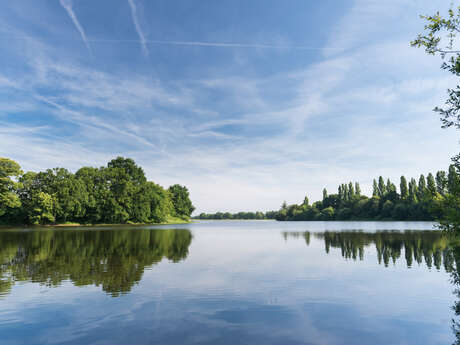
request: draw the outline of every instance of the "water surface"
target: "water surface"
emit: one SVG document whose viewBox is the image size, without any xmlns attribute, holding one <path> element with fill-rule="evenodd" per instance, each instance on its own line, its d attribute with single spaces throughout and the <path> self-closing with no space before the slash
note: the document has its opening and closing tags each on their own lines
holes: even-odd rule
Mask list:
<svg viewBox="0 0 460 345">
<path fill-rule="evenodd" d="M 263 221 L 205 221 L 178 226 L 70 228 L 0 229 L 0 344 L 316 344 L 446 344 L 455 341 L 452 329 L 453 307 L 456 300 L 452 278 L 456 271 L 457 247 L 433 229 L 433 224 L 424 222 L 285 222 Z"/>
</svg>

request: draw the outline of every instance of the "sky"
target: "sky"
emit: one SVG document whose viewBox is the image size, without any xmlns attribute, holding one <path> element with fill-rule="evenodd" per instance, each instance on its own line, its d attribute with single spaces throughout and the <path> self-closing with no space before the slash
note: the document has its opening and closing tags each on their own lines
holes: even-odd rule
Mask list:
<svg viewBox="0 0 460 345">
<path fill-rule="evenodd" d="M 149 179 L 166 187 L 178 183 L 188 187 L 197 212 L 275 210 L 284 202 L 300 203 L 306 194 L 311 201 L 320 199 L 325 186 L 330 193 L 336 192 L 339 183 L 359 181 L 364 192 L 370 193 L 373 178 L 383 175 L 398 184 L 400 176 L 413 177 L 447 168 L 453 155 L 459 151 L 458 132 L 454 129 L 441 129 L 439 118 L 431 110 L 446 99 L 446 88 L 456 86 L 457 80 L 441 69 L 439 57 L 427 56 L 422 49 L 411 48 L 409 42 L 423 31 L 424 24 L 419 15 L 448 10 L 449 3 L 444 1 L 392 0 L 309 1 L 303 0 L 194 0 L 173 1 L 169 0 L 14 0 L 0 3 L 0 155 L 17 161 L 25 171 L 37 171 L 60 166 L 75 172 L 82 166 L 102 166 L 117 156 L 130 157 L 143 167 Z"/>
</svg>

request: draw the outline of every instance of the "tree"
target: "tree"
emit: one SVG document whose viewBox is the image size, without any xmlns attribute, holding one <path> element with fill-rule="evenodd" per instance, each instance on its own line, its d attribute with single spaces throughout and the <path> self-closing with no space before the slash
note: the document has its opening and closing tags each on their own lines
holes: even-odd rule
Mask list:
<svg viewBox="0 0 460 345">
<path fill-rule="evenodd" d="M 171 199 L 174 207 L 175 215 L 186 218 L 190 217 L 195 208 L 192 204 L 191 199 L 190 201 L 188 189 L 184 186 L 176 184 L 169 187 L 169 191 L 171 195 Z"/>
<path fill-rule="evenodd" d="M 400 192 L 401 198 L 402 200 L 406 200 L 408 198 L 409 194 L 407 183 L 407 181 L 405 177 L 403 176 L 401 176 L 400 181 Z"/>
<path fill-rule="evenodd" d="M 379 190 L 378 185 L 375 179 L 373 181 L 373 191 L 372 196 L 375 197 L 379 195 Z"/>
<path fill-rule="evenodd" d="M 309 200 L 307 195 L 306 195 L 303 201 L 302 205 L 305 207 L 309 206 Z"/>
<path fill-rule="evenodd" d="M 17 178 L 23 173 L 18 163 L 14 161 L 7 158 L 0 158 L 0 218 L 7 213 L 9 209 L 19 208 L 21 204 L 20 200 L 16 192 L 18 185 L 12 178 Z"/>
<path fill-rule="evenodd" d="M 448 71 L 456 76 L 460 76 L 460 50 L 457 50 L 454 46 L 456 36 L 460 31 L 460 7 L 449 9 L 447 17 L 442 17 L 439 12 L 430 16 L 420 16 L 428 22 L 425 26 L 426 34 L 419 34 L 415 40 L 411 42 L 412 47 L 424 47 L 427 54 L 434 55 L 439 54 L 443 60 L 441 68 Z M 437 107 L 433 110 L 440 114 L 443 128 L 454 126 L 460 129 L 460 86 L 458 85 L 453 89 L 447 89 L 448 97 L 444 108 Z"/>
<path fill-rule="evenodd" d="M 350 201 L 354 199 L 355 194 L 354 187 L 352 182 L 349 182 L 348 187 L 348 200 Z"/>
<path fill-rule="evenodd" d="M 417 194 L 417 196 L 419 200 L 423 199 L 426 195 L 427 193 L 427 189 L 426 180 L 423 174 L 421 174 L 419 178 Z"/>
<path fill-rule="evenodd" d="M 323 203 L 324 201 L 328 196 L 326 188 L 324 188 L 323 191 L 322 196 L 323 194 Z"/>
<path fill-rule="evenodd" d="M 413 178 L 412 177 L 409 183 L 409 200 L 411 204 L 413 204 L 417 203 L 418 199 L 417 198 L 417 184 L 415 179 Z"/>
<path fill-rule="evenodd" d="M 358 197 L 359 196 L 361 195 L 361 190 L 359 182 L 355 182 L 355 193 Z"/>
<path fill-rule="evenodd" d="M 457 171 L 454 165 L 450 165 L 449 167 L 448 174 L 447 183 L 447 187 L 449 194 L 453 194 L 458 190 L 457 186 L 459 182 L 459 176 L 457 173 Z"/>
<path fill-rule="evenodd" d="M 441 68 L 451 73 L 457 77 L 460 77 L 460 51 L 455 48 L 458 44 L 455 40 L 458 33 L 460 33 L 460 7 L 454 8 L 450 8 L 446 17 L 442 17 L 439 12 L 431 16 L 420 16 L 428 22 L 425 26 L 426 34 L 419 34 L 417 38 L 411 42 L 412 46 L 425 48 L 426 53 L 433 55 L 439 54 L 443 60 Z M 450 182 L 449 189 L 449 194 L 446 198 L 443 206 L 444 214 L 440 221 L 445 230 L 459 234 L 460 232 L 460 217 L 458 204 L 455 203 L 460 200 L 460 190 L 456 187 L 456 183 Z M 448 97 L 443 108 L 437 107 L 433 110 L 440 115 L 443 129 L 452 126 L 460 129 L 460 86 L 457 84 L 455 88 L 447 89 Z M 455 169 L 460 168 L 460 154 L 452 158 L 456 166 L 449 170 L 449 174 L 454 178 Z"/>
<path fill-rule="evenodd" d="M 437 192 L 436 183 L 434 177 L 432 173 L 429 173 L 427 177 L 427 189 L 429 193 L 431 196 L 432 197 L 436 196 Z"/>
<path fill-rule="evenodd" d="M 436 182 L 437 192 L 442 195 L 446 195 L 445 194 L 447 191 L 447 181 L 446 172 L 444 171 L 438 171 L 436 174 Z"/>
<path fill-rule="evenodd" d="M 384 180 L 382 176 L 379 176 L 378 183 L 378 195 L 381 199 L 386 193 L 386 188 Z"/>
</svg>

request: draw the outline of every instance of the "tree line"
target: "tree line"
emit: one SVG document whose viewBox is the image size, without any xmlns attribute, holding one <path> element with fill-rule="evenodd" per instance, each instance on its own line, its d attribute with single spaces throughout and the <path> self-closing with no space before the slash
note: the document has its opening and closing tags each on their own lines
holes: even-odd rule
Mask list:
<svg viewBox="0 0 460 345">
<path fill-rule="evenodd" d="M 276 219 L 282 221 L 295 220 L 423 220 L 430 221 L 442 218 L 445 211 L 444 205 L 450 196 L 458 192 L 459 176 L 454 165 L 450 165 L 448 172 L 438 171 L 434 176 L 431 172 L 426 177 L 422 174 L 417 180 L 413 178 L 409 180 L 404 176 L 400 177 L 399 188 L 389 179 L 385 180 L 382 176 L 373 180 L 373 192 L 371 197 L 362 194 L 359 182 L 340 184 L 337 193 L 329 194 L 324 188 L 322 200 L 310 204 L 307 196 L 301 204 L 288 205 L 284 202 L 277 214 Z"/>
<path fill-rule="evenodd" d="M 264 212 L 258 211 L 256 212 L 242 212 L 232 213 L 228 212 L 206 213 L 201 213 L 197 216 L 193 217 L 196 219 L 211 220 L 257 220 L 271 219 L 275 219 L 278 211 L 270 211 Z"/>
<path fill-rule="evenodd" d="M 146 179 L 144 171 L 130 158 L 119 157 L 112 160 L 105 166 L 97 168 L 93 167 L 82 167 L 75 174 L 63 168 L 55 168 L 40 172 L 29 172 L 23 173 L 19 164 L 7 158 L 0 158 L 0 224 L 44 224 L 67 223 L 93 224 L 160 223 L 179 219 L 188 220 L 194 209 L 187 188 L 178 184 L 171 186 L 167 189 Z"/>
<path fill-rule="evenodd" d="M 273 219 L 280 221 L 317 221 L 340 220 L 399 220 L 430 221 L 445 219 L 450 212 L 458 217 L 458 197 L 460 193 L 460 178 L 455 166 L 451 165 L 447 171 L 439 171 L 434 175 L 430 172 L 426 177 L 422 174 L 418 179 L 401 176 L 399 183 L 399 188 L 389 179 L 385 179 L 381 176 L 373 180 L 373 191 L 370 197 L 362 194 L 360 184 L 351 182 L 339 185 L 337 193 L 329 194 L 327 190 L 323 188 L 322 199 L 310 205 L 307 195 L 300 204 L 288 205 L 285 201 L 278 211 L 225 213 L 221 212 L 210 214 L 202 213 L 194 218 L 201 219 L 246 219 L 250 220 Z"/>
</svg>

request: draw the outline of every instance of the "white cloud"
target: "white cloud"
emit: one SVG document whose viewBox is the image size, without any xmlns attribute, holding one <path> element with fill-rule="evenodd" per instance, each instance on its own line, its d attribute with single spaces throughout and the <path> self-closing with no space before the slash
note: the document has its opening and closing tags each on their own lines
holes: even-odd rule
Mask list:
<svg viewBox="0 0 460 345">
<path fill-rule="evenodd" d="M 137 12 L 137 8 L 136 4 L 134 0 L 128 0 L 134 25 L 137 33 L 139 37 L 143 52 L 146 56 L 149 54 L 145 37 L 144 33 L 139 23 L 138 15 Z"/>
<path fill-rule="evenodd" d="M 91 49 L 86 36 L 85 32 L 78 19 L 73 9 L 73 1 L 71 0 L 59 0 L 61 5 L 65 10 L 71 19 L 73 23 L 79 32 L 83 41 L 85 44 L 89 52 L 91 53 Z"/>
</svg>

